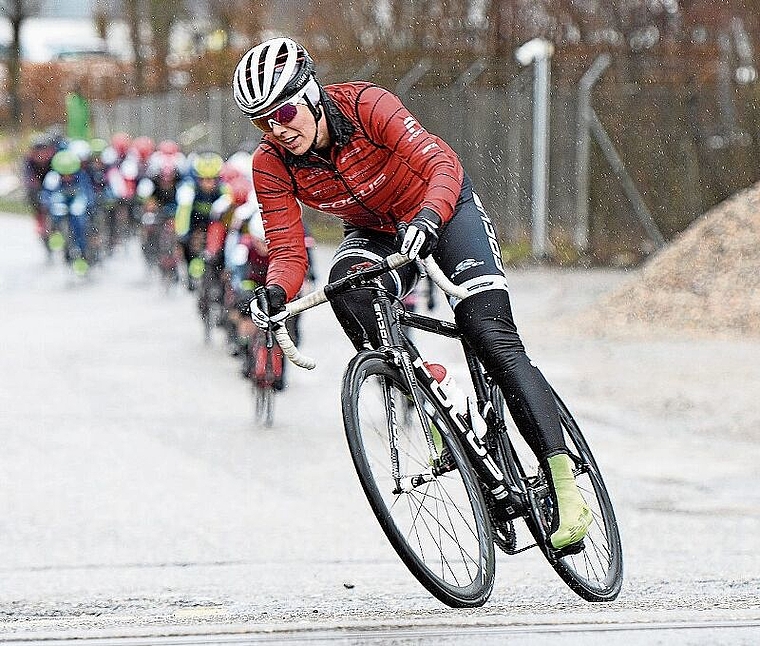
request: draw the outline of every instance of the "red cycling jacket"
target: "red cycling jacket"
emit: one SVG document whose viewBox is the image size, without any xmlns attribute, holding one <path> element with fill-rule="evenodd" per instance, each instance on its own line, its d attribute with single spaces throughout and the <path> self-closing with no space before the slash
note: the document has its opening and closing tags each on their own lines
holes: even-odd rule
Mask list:
<svg viewBox="0 0 760 646">
<path fill-rule="evenodd" d="M 302 156 L 293 155 L 268 135 L 264 136 L 253 156 L 253 181 L 261 206 L 269 253 L 268 285 L 277 284 L 285 289 L 288 299 L 293 298 L 301 287 L 307 266 L 300 202 L 321 211 L 335 215 L 351 226 L 395 233 L 397 221 L 409 222 L 424 206 L 435 211 L 445 224 L 452 216 L 461 190 L 464 172 L 456 153 L 441 139 L 427 132 L 394 94 L 380 87 L 362 82 L 325 86 L 328 101 L 323 101 L 329 124 L 332 144 L 327 158 L 313 152 Z"/>
</svg>

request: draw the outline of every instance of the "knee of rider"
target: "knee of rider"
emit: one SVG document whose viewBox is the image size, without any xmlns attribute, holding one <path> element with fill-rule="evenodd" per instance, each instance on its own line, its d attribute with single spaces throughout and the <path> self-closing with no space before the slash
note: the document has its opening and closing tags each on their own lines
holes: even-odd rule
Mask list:
<svg viewBox="0 0 760 646">
<path fill-rule="evenodd" d="M 496 344 L 502 347 L 522 350 L 522 344 L 516 328 L 510 318 L 499 312 L 490 313 L 468 303 L 466 299 L 455 308 L 455 319 L 457 324 L 469 341 L 477 348 L 489 348 Z"/>
</svg>

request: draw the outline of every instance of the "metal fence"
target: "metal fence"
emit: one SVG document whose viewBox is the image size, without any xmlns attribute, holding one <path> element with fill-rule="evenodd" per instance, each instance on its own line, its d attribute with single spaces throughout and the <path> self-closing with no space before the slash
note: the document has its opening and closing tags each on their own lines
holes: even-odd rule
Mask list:
<svg viewBox="0 0 760 646">
<path fill-rule="evenodd" d="M 678 203 L 661 200 L 653 217 L 641 195 L 651 200 L 653 186 L 663 178 L 650 173 L 644 160 L 636 159 L 639 182 L 650 182 L 639 191 L 625 166 L 632 150 L 620 155 L 591 107 L 591 86 L 564 78 L 553 79 L 551 85 L 546 175 L 543 243 L 535 239 L 536 219 L 535 119 L 537 90 L 535 64 L 520 68 L 502 85 L 482 81 L 495 72 L 484 59 L 463 65 L 461 75 L 444 84 L 428 84 L 425 77 L 435 65 L 423 58 L 400 73 L 394 83 L 381 83 L 381 68 L 374 60 L 342 79 L 375 80 L 395 92 L 430 131 L 443 137 L 457 151 L 481 198 L 505 241 L 531 246 L 534 256 L 555 255 L 560 247 L 582 254 L 589 252 L 600 258 L 587 228 L 596 226 L 606 241 L 625 239 L 637 253 L 655 248 L 664 241 L 657 228 L 657 219 L 682 207 Z M 167 137 L 181 142 L 187 150 L 210 147 L 228 156 L 247 140 L 258 140 L 259 134 L 237 110 L 230 90 L 215 88 L 199 94 L 176 92 L 92 105 L 96 133 L 104 137 L 118 131 L 151 136 L 156 142 Z M 589 159 L 589 142 L 592 138 L 604 154 Z M 606 116 L 621 114 L 614 104 Z M 588 206 L 607 213 L 588 213 Z M 650 100 L 650 108 L 657 109 L 657 100 Z"/>
<path fill-rule="evenodd" d="M 478 193 L 501 232 L 507 239 L 520 240 L 530 236 L 531 194 L 531 143 L 533 82 L 531 69 L 525 69 L 506 87 L 485 87 L 473 84 L 487 68 L 485 61 L 475 60 L 450 87 L 416 87 L 431 65 L 423 59 L 402 75 L 393 90 L 430 131 L 444 138 L 459 154 L 468 173 L 472 176 Z M 125 99 L 112 103 L 96 102 L 92 105 L 96 135 L 106 137 L 123 130 L 133 135 L 148 135 L 157 141 L 169 138 L 179 141 L 187 150 L 208 147 L 228 156 L 245 140 L 258 140 L 259 134 L 239 112 L 229 90 L 213 88 L 204 93 L 192 94 L 178 92 Z M 572 230 L 574 201 L 575 99 L 560 88 L 552 100 L 551 146 L 552 152 L 548 210 L 552 228 Z M 368 66 L 345 78 L 372 80 L 373 66 Z"/>
</svg>

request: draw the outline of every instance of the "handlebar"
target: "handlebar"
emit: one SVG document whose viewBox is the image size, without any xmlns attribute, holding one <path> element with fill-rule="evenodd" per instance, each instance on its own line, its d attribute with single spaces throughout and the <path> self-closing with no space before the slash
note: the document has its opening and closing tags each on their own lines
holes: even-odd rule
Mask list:
<svg viewBox="0 0 760 646">
<path fill-rule="evenodd" d="M 286 305 L 287 318 L 327 302 L 331 297 L 344 292 L 354 286 L 368 281 L 407 264 L 412 261 L 406 254 L 394 253 L 382 260 L 299 298 L 295 299 Z M 432 258 L 428 257 L 424 260 L 418 260 L 422 270 L 448 295 L 463 300 L 468 294 L 466 289 L 451 282 L 445 275 Z M 316 366 L 316 361 L 300 352 L 291 339 L 283 323 L 274 329 L 274 334 L 285 355 L 297 366 L 310 370 Z"/>
</svg>

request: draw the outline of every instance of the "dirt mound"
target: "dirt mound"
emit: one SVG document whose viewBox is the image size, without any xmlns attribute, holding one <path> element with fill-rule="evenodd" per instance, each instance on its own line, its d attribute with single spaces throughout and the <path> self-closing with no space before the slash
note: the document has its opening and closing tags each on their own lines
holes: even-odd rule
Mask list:
<svg viewBox="0 0 760 646">
<path fill-rule="evenodd" d="M 736 194 L 707 212 L 641 268 L 631 279 L 603 298 L 584 318 L 583 324 L 599 333 L 612 334 L 655 327 L 681 334 L 691 332 L 760 336 L 760 182 Z"/>
</svg>

